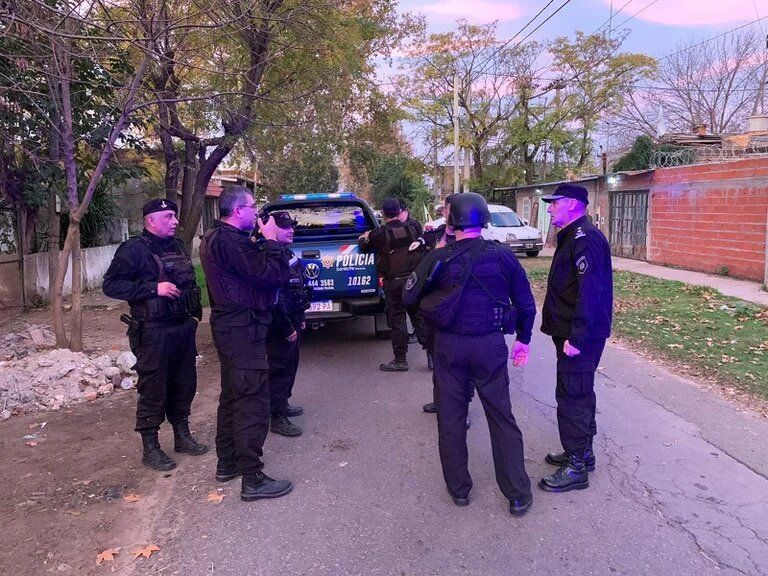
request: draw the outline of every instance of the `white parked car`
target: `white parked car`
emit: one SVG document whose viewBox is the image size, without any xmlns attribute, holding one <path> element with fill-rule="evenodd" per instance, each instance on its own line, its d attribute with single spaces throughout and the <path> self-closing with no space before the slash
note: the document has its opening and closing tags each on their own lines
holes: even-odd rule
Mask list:
<svg viewBox="0 0 768 576">
<path fill-rule="evenodd" d="M 491 218 L 489 224 L 482 232 L 482 237 L 488 240 L 496 240 L 509 246 L 517 253 L 524 253 L 530 257 L 537 257 L 543 247 L 543 242 L 541 234 L 538 229 L 527 225 L 520 218 L 511 208 L 502 205 L 488 204 Z M 439 218 L 426 224 L 425 227 L 437 228 L 444 223 L 444 218 Z"/>
</svg>

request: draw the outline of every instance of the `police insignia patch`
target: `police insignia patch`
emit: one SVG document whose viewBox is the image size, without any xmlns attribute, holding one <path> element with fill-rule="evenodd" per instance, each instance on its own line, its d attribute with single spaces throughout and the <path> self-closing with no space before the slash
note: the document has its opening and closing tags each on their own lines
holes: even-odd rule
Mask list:
<svg viewBox="0 0 768 576">
<path fill-rule="evenodd" d="M 579 274 L 583 275 L 587 270 L 588 268 L 588 262 L 586 258 L 586 256 L 582 256 L 577 260 L 576 265 Z"/>
<path fill-rule="evenodd" d="M 586 235 L 581 226 L 579 226 L 576 231 L 574 238 L 575 239 L 577 239 L 586 236 Z"/>
<path fill-rule="evenodd" d="M 418 280 L 418 277 L 415 271 L 413 272 L 412 272 L 407 281 L 405 285 L 405 290 L 411 290 L 415 285 Z"/>
</svg>

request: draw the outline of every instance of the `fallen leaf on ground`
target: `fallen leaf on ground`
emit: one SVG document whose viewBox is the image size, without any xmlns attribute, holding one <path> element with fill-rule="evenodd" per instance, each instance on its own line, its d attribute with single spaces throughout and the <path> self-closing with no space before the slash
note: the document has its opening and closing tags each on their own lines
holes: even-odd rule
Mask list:
<svg viewBox="0 0 768 576">
<path fill-rule="evenodd" d="M 73 483 L 76 485 L 81 485 L 85 486 L 89 485 L 92 481 L 93 480 L 77 480 Z"/>
<path fill-rule="evenodd" d="M 132 493 L 123 497 L 124 502 L 133 503 L 137 502 L 141 499 L 140 498 L 139 496 L 133 493 Z"/>
<path fill-rule="evenodd" d="M 208 502 L 222 502 L 223 498 L 224 498 L 224 494 L 221 494 L 214 492 L 208 494 L 207 499 Z"/>
<path fill-rule="evenodd" d="M 153 544 L 149 544 L 143 548 L 135 549 L 132 554 L 134 559 L 138 559 L 139 557 L 150 558 L 154 551 L 155 552 L 160 551 L 160 548 Z"/>
<path fill-rule="evenodd" d="M 120 548 L 109 549 L 105 550 L 97 555 L 96 560 L 96 564 L 100 565 L 104 562 L 109 562 L 114 560 L 114 556 L 118 555 Z"/>
</svg>

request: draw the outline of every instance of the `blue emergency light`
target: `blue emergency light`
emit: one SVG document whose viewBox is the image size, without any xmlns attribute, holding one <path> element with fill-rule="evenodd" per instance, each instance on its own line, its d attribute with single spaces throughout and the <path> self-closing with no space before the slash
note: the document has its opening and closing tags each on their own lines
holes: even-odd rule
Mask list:
<svg viewBox="0 0 768 576">
<path fill-rule="evenodd" d="M 285 201 L 300 200 L 320 200 L 344 198 L 356 198 L 353 193 L 346 192 L 342 193 L 320 193 L 298 194 L 289 194 L 281 195 L 280 199 Z"/>
</svg>

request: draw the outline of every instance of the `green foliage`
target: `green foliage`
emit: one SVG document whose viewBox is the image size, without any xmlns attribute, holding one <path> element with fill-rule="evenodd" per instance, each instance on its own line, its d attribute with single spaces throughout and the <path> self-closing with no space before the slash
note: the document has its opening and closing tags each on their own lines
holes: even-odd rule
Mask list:
<svg viewBox="0 0 768 576">
<path fill-rule="evenodd" d="M 654 144 L 650 137 L 642 135 L 637 137 L 630 151 L 618 160 L 613 167 L 614 172 L 622 171 L 643 170 L 651 168 L 652 155 L 654 150 Z"/>
<path fill-rule="evenodd" d="M 372 162 L 371 171 L 371 180 L 373 199 L 374 204 L 378 206 L 386 197 L 393 197 L 404 200 L 408 205 L 417 207 L 423 204 L 428 204 L 430 200 L 430 194 L 424 182 L 424 166 L 418 161 L 404 155 L 393 155 L 381 156 Z"/>
<path fill-rule="evenodd" d="M 614 271 L 614 334 L 633 343 L 633 345 L 675 365 L 678 371 L 716 381 L 721 385 L 731 386 L 768 399 L 768 310 L 757 305 L 724 295 L 709 287 L 695 286 L 624 271 Z M 522 259 L 538 302 L 542 302 L 550 259 L 542 260 Z"/>
<path fill-rule="evenodd" d="M 265 168 L 264 174 L 266 191 L 269 198 L 275 198 L 281 194 L 324 193 L 332 193 L 338 191 L 339 170 L 334 163 L 334 151 L 328 146 L 314 146 L 310 144 L 305 146 L 293 146 L 283 149 L 284 154 L 280 159 L 273 155 Z"/>
</svg>

